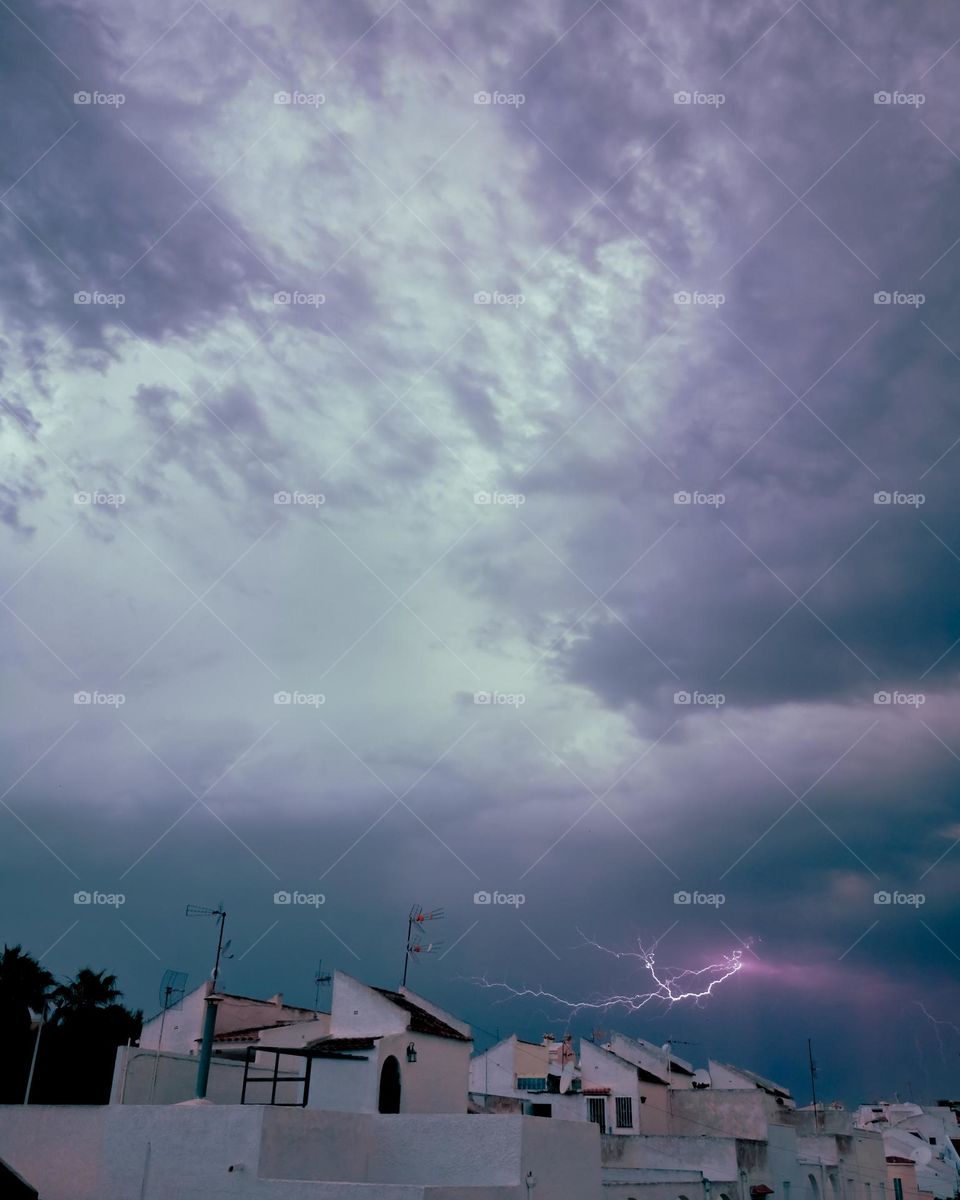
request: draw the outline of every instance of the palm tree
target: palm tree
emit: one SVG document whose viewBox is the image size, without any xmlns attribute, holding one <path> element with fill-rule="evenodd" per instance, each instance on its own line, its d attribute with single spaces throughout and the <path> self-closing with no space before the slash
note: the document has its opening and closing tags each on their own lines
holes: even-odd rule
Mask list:
<svg viewBox="0 0 960 1200">
<path fill-rule="evenodd" d="M 117 987 L 117 976 L 101 971 L 95 972 L 89 968 L 81 968 L 70 982 L 60 985 L 53 990 L 52 997 L 56 1010 L 56 1019 L 61 1021 L 66 1017 L 88 1013 L 93 1010 L 107 1008 L 116 1003 L 124 994 Z"/>
<path fill-rule="evenodd" d="M 5 945 L 0 956 L 0 1009 L 17 1023 L 28 1020 L 28 1009 L 38 1012 L 42 1009 L 55 983 L 55 979 L 32 955 L 24 952 L 19 944 L 12 947 Z"/>
</svg>

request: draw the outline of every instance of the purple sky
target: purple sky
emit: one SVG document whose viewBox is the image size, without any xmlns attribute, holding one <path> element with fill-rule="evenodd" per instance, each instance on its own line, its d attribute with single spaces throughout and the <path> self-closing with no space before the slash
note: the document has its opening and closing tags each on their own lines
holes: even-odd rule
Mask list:
<svg viewBox="0 0 960 1200">
<path fill-rule="evenodd" d="M 409 905 L 445 906 L 442 946 L 411 983 L 487 1030 L 537 1036 L 565 1014 L 477 988 L 478 975 L 584 999 L 643 988 L 635 966 L 586 948 L 580 933 L 619 950 L 658 943 L 658 961 L 692 969 L 739 948 L 747 968 L 702 1008 L 610 1015 L 602 1024 L 755 1068 L 804 1092 L 806 1037 L 815 1039 L 825 1096 L 956 1095 L 957 1005 L 960 728 L 957 715 L 960 413 L 960 14 L 941 0 L 706 4 L 688 0 L 466 5 L 450 1 L 11 4 L 0 8 L 3 518 L 2 939 L 25 944 L 59 974 L 87 964 L 117 972 L 131 1002 L 153 1010 L 163 968 L 207 972 L 213 931 L 182 916 L 185 903 L 226 904 L 233 945 L 226 986 L 310 1003 L 317 958 L 379 984 L 397 984 Z M 474 904 L 475 891 L 523 893 L 523 907 Z M 323 906 L 274 904 L 275 891 L 323 893 Z M 74 892 L 123 893 L 124 905 L 74 904 Z M 721 894 L 723 904 L 675 902 L 676 893 Z M 324 702 L 275 704 L 279 692 Z"/>
</svg>

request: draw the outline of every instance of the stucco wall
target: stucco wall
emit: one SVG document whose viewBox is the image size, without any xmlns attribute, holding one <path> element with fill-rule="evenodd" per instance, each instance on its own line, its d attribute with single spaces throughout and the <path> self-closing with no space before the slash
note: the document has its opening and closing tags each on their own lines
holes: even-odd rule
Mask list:
<svg viewBox="0 0 960 1200">
<path fill-rule="evenodd" d="M 44 1200 L 332 1200 L 507 1200 L 511 1195 L 529 1200 L 524 1181 L 529 1170 L 536 1182 L 532 1200 L 598 1200 L 600 1189 L 598 1134 L 593 1126 L 561 1126 L 552 1122 L 512 1116 L 386 1116 L 200 1104 L 175 1106 L 39 1107 L 0 1109 L 0 1154 L 40 1189 Z"/>
<path fill-rule="evenodd" d="M 729 1138 L 622 1135 L 601 1138 L 601 1159 L 603 1167 L 630 1168 L 699 1172 L 711 1181 L 726 1182 L 738 1179 L 737 1153 L 735 1141 Z"/>
<path fill-rule="evenodd" d="M 108 1109 L 100 1106 L 30 1106 L 0 1106 L 0 1156 L 37 1189 L 42 1200 L 99 1200 L 103 1196 L 100 1152 Z"/>
<path fill-rule="evenodd" d="M 696 1135 L 722 1135 L 760 1140 L 766 1137 L 768 1124 L 779 1123 L 785 1119 L 785 1110 L 771 1097 L 759 1090 L 722 1090 L 709 1088 L 671 1091 L 671 1131 L 676 1134 Z"/>
<path fill-rule="evenodd" d="M 124 1105 L 176 1104 L 192 1099 L 195 1095 L 198 1060 L 197 1055 L 177 1055 L 140 1049 L 121 1047 L 118 1052 L 110 1103 L 120 1103 L 122 1094 Z M 242 1090 L 243 1062 L 216 1057 L 212 1059 L 208 1082 L 207 1099 L 216 1104 L 240 1104 Z M 276 1098 L 285 1101 L 297 1101 L 303 1091 L 298 1084 L 280 1084 Z M 258 1103 L 269 1099 L 270 1087 L 258 1086 L 250 1091 L 250 1098 Z M 254 1069 L 251 1074 L 259 1078 L 272 1077 L 272 1066 L 270 1071 Z M 291 1060 L 297 1073 L 303 1074 L 304 1060 Z M 153 1082 L 155 1065 L 157 1070 L 156 1087 Z"/>
</svg>

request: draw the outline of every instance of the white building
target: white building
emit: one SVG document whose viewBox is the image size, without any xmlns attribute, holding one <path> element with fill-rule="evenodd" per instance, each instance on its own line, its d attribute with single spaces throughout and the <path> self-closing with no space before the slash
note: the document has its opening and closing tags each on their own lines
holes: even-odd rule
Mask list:
<svg viewBox="0 0 960 1200">
<path fill-rule="evenodd" d="M 146 1050 L 160 1049 L 183 1054 L 195 1054 L 199 1049 L 207 997 L 215 1001 L 217 1009 L 216 1035 L 222 1036 L 242 1030 L 253 1032 L 289 1023 L 309 1020 L 328 1021 L 329 1013 L 285 1004 L 280 992 L 266 1000 L 221 992 L 213 992 L 212 982 L 208 980 L 185 996 L 178 1005 L 156 1015 L 144 1023 L 139 1041 L 140 1048 Z"/>
<path fill-rule="evenodd" d="M 270 1001 L 249 1001 L 252 1011 L 235 1002 L 247 998 L 212 996 L 219 1008 L 207 1096 L 213 1103 L 236 1104 L 278 1103 L 349 1112 L 467 1113 L 472 1034 L 468 1025 L 407 989 L 397 992 L 371 987 L 339 971 L 334 974 L 330 1014 L 284 1007 L 279 996 Z M 120 1104 L 171 1104 L 194 1097 L 197 1056 L 142 1047 L 119 1049 L 111 1101 Z M 184 1017 L 178 1046 L 195 1041 L 192 1023 Z M 226 1004 L 226 1022 L 220 1020 L 220 1003 Z"/>
<path fill-rule="evenodd" d="M 856 1112 L 855 1121 L 857 1128 L 879 1132 L 882 1136 L 886 1154 L 889 1159 L 910 1161 L 914 1164 L 916 1183 L 920 1191 L 929 1193 L 940 1200 L 950 1200 L 960 1192 L 960 1157 L 952 1139 L 960 1137 L 956 1114 L 950 1107 L 925 1107 L 910 1103 L 893 1103 L 881 1101 L 871 1105 L 861 1105 Z"/>
<path fill-rule="evenodd" d="M 265 1106 L 214 1105 L 200 1102 L 165 1106 L 10 1106 L 0 1109 L 0 1155 L 37 1189 L 44 1200 L 466 1200 L 600 1200 L 599 1132 L 588 1123 L 574 1125 L 514 1116 L 360 1114 Z"/>
</svg>

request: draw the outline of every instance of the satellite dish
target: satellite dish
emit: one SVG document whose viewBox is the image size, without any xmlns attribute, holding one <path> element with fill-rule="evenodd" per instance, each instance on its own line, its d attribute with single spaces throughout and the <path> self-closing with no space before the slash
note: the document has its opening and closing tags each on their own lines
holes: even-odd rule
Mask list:
<svg viewBox="0 0 960 1200">
<path fill-rule="evenodd" d="M 164 973 L 160 986 L 159 999 L 162 1013 L 172 1009 L 178 1009 L 182 1006 L 187 978 L 187 973 L 168 969 Z"/>
</svg>

